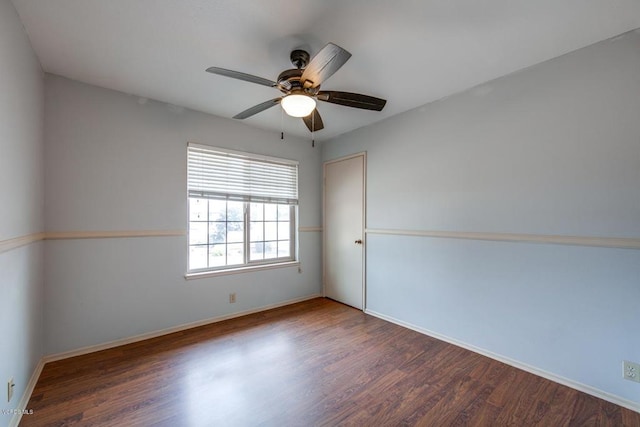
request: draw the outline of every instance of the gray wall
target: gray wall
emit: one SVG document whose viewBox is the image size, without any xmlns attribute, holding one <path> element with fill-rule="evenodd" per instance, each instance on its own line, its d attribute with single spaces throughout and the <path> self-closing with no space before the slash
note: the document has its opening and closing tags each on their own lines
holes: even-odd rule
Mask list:
<svg viewBox="0 0 640 427">
<path fill-rule="evenodd" d="M 630 32 L 620 38 L 605 41 L 345 135 L 323 145 L 324 160 L 367 150 L 367 227 L 380 229 L 429 230 L 639 238 L 640 228 L 640 33 Z M 635 250 L 373 234 L 367 234 L 367 309 L 635 402 L 640 402 L 640 385 L 621 379 L 621 360 L 640 361 L 640 342 L 636 329 L 640 322 L 640 250 Z"/>
<path fill-rule="evenodd" d="M 141 103 L 137 97 L 47 75 L 46 80 L 45 124 L 46 228 L 48 232 L 77 231 L 187 230 L 186 167 L 186 143 L 191 142 L 298 160 L 300 175 L 299 225 L 305 227 L 321 225 L 320 150 L 311 148 L 310 141 L 291 138 L 281 141 L 279 134 L 256 129 L 241 123 L 152 101 Z M 186 281 L 184 277 L 187 267 L 187 236 L 101 239 L 51 240 L 46 242 L 46 353 L 52 354 L 275 304 L 321 292 L 321 233 L 301 232 L 299 238 L 302 273 L 291 267 Z M 229 292 L 237 292 L 237 304 L 228 304 Z"/>
<path fill-rule="evenodd" d="M 43 93 L 42 70 L 10 0 L 0 0 L 0 242 L 36 233 L 43 231 L 43 187 L 42 183 L 43 125 Z M 42 355 L 42 302 L 43 288 L 42 265 L 42 243 L 35 243 L 0 253 L 0 321 L 2 336 L 0 343 L 0 410 L 15 409 L 36 366 Z M 6 383 L 12 376 L 16 384 L 13 400 L 8 404 L 6 397 Z M 11 416 L 0 414 L 0 426 L 8 425 Z"/>
</svg>

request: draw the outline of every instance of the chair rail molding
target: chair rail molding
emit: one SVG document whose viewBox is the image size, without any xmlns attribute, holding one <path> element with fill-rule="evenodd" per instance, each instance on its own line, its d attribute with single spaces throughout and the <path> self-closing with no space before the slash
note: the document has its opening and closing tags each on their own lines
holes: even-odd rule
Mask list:
<svg viewBox="0 0 640 427">
<path fill-rule="evenodd" d="M 444 231 L 436 230 L 414 230 L 365 228 L 366 234 L 414 236 L 420 237 L 443 238 L 474 240 L 483 240 L 503 242 L 514 242 L 567 245 L 631 249 L 640 249 L 640 238 L 598 237 L 582 236 L 547 235 L 480 232 Z"/>
</svg>

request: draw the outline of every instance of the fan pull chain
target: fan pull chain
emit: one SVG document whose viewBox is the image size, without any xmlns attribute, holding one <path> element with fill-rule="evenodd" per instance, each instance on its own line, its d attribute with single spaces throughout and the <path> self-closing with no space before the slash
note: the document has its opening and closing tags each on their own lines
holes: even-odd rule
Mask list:
<svg viewBox="0 0 640 427">
<path fill-rule="evenodd" d="M 315 131 L 315 110 L 313 110 L 312 113 L 312 132 L 311 130 L 312 136 L 312 147 L 315 147 L 315 137 L 314 139 Z"/>
<path fill-rule="evenodd" d="M 284 113 L 282 107 L 281 108 L 281 140 L 284 140 L 283 123 L 283 117 Z"/>
</svg>

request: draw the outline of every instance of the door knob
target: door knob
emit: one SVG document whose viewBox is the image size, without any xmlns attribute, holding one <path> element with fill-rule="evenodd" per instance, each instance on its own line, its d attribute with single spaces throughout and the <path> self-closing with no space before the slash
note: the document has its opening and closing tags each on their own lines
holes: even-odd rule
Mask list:
<svg viewBox="0 0 640 427">
<path fill-rule="evenodd" d="M 362 240 L 359 239 L 354 241 L 356 242 L 354 243 L 358 244 L 362 244 Z"/>
</svg>

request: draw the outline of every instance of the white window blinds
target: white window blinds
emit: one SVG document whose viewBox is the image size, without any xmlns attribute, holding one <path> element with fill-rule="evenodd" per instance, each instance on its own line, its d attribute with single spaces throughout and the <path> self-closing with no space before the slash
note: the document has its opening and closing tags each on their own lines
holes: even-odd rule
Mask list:
<svg viewBox="0 0 640 427">
<path fill-rule="evenodd" d="M 298 201 L 298 162 L 224 150 L 212 147 L 188 143 L 188 191 L 189 197 L 236 200 L 264 203 L 273 203 L 297 205 Z"/>
</svg>

